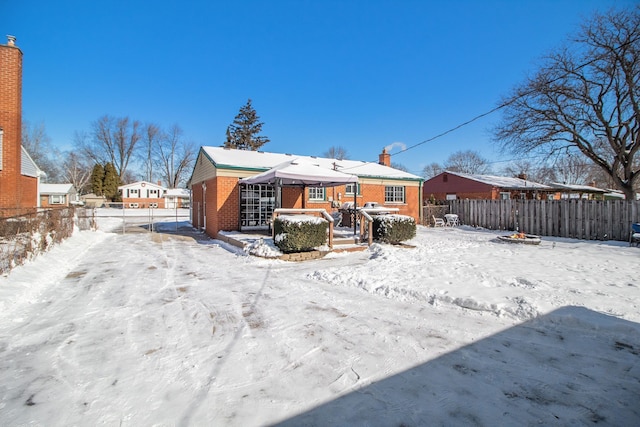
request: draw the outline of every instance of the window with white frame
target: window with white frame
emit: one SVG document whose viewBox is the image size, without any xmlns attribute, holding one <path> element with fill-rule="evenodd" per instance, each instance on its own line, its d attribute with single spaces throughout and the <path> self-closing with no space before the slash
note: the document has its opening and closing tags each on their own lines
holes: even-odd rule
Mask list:
<svg viewBox="0 0 640 427">
<path fill-rule="evenodd" d="M 138 197 L 139 191 L 138 189 L 132 188 L 134 189 L 129 189 L 129 196 L 132 197 Z"/>
<path fill-rule="evenodd" d="M 405 203 L 405 186 L 385 186 L 385 203 Z"/>
<path fill-rule="evenodd" d="M 66 196 L 64 195 L 49 195 L 49 204 L 64 204 L 66 200 Z"/>
<path fill-rule="evenodd" d="M 309 194 L 309 200 L 325 200 L 325 188 L 323 187 L 310 187 L 308 188 Z"/>
<path fill-rule="evenodd" d="M 505 200 L 507 200 L 511 198 L 510 192 L 500 192 L 500 199 Z"/>
<path fill-rule="evenodd" d="M 357 194 L 360 194 L 360 185 L 357 183 L 348 183 L 350 184 L 346 184 L 345 193 L 345 195 L 351 195 L 351 196 L 355 195 L 357 190 Z"/>
</svg>

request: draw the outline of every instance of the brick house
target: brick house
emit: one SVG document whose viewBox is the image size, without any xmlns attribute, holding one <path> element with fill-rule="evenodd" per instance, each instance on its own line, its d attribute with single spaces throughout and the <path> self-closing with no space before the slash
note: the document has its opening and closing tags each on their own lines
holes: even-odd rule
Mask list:
<svg viewBox="0 0 640 427">
<path fill-rule="evenodd" d="M 165 198 L 164 200 L 166 189 L 160 183 L 155 184 L 145 181 L 141 181 L 121 186 L 117 187 L 121 194 L 124 208 L 165 208 Z"/>
<path fill-rule="evenodd" d="M 190 202 L 191 194 L 188 189 L 178 188 L 172 189 L 167 189 L 165 195 L 165 208 L 169 209 L 184 208 L 190 208 Z"/>
<path fill-rule="evenodd" d="M 35 164 L 21 145 L 22 111 L 22 52 L 15 44 L 15 37 L 8 35 L 8 43 L 0 46 L 0 216 L 7 216 L 37 207 L 39 202 L 38 193 L 38 187 L 40 179 L 44 174 Z"/>
<path fill-rule="evenodd" d="M 65 206 L 67 207 L 73 204 L 78 204 L 79 202 L 78 196 L 73 184 L 50 184 L 44 183 L 39 186 L 40 202 L 40 207 L 56 207 Z"/>
<path fill-rule="evenodd" d="M 159 182 L 155 184 L 145 181 L 140 181 L 118 187 L 125 208 L 159 208 L 163 209 L 188 208 L 190 199 L 190 192 L 186 189 L 167 189 Z"/>
<path fill-rule="evenodd" d="M 263 184 L 245 185 L 238 181 L 243 178 L 254 176 L 294 159 L 300 159 L 318 166 L 358 176 L 358 183 L 332 187 L 282 187 L 279 198 L 282 208 L 321 208 L 329 212 L 337 210 L 344 201 L 356 201 L 359 207 L 368 202 L 376 202 L 385 207 L 399 208 L 399 214 L 411 216 L 419 223 L 422 203 L 421 177 L 390 167 L 390 155 L 384 151 L 380 154 L 378 163 L 324 158 L 203 146 L 199 152 L 189 183 L 192 195 L 192 209 L 191 218 L 193 226 L 203 229 L 210 237 L 215 237 L 219 231 L 239 231 L 259 229 L 267 229 L 275 206 L 276 189 L 273 185 Z"/>
<path fill-rule="evenodd" d="M 467 174 L 449 171 L 445 171 L 424 182 L 423 187 L 423 196 L 426 201 L 432 200 L 479 199 L 489 200 L 510 199 L 542 199 L 553 198 L 557 190 L 549 186 L 527 180 L 525 175 L 518 178 L 482 175 Z"/>
</svg>

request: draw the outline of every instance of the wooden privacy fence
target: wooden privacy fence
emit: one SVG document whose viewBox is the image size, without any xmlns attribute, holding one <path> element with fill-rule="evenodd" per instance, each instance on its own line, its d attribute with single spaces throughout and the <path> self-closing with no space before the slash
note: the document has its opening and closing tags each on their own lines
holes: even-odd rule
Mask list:
<svg viewBox="0 0 640 427">
<path fill-rule="evenodd" d="M 578 199 L 567 200 L 449 200 L 449 212 L 458 214 L 462 224 L 481 227 L 494 230 L 512 230 L 544 236 L 564 237 L 589 240 L 608 240 L 629 241 L 632 223 L 640 221 L 640 201 L 610 200 L 598 201 Z"/>
</svg>

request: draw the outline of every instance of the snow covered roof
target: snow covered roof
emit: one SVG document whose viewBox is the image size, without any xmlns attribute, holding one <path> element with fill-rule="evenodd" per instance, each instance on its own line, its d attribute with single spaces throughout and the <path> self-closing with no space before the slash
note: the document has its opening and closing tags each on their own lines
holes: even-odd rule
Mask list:
<svg viewBox="0 0 640 427">
<path fill-rule="evenodd" d="M 72 184 L 68 183 L 58 184 L 53 184 L 43 183 L 39 186 L 40 190 L 40 194 L 55 195 L 59 195 L 68 194 L 72 193 L 74 189 Z"/>
<path fill-rule="evenodd" d="M 458 172 L 446 171 L 446 173 L 455 175 L 504 189 L 531 190 L 542 190 L 553 191 L 554 189 L 550 186 L 519 178 L 505 177 L 489 175 L 467 174 Z"/>
<path fill-rule="evenodd" d="M 318 157 L 244 150 L 231 149 L 222 147 L 203 146 L 201 149 L 217 168 L 248 169 L 263 172 L 283 163 L 296 159 L 317 165 L 324 168 L 362 177 L 370 177 L 412 180 L 423 180 L 419 176 L 377 163 L 351 160 L 341 160 Z"/>
<path fill-rule="evenodd" d="M 575 192 L 590 193 L 603 193 L 603 194 L 607 192 L 607 190 L 602 189 L 595 187 L 584 185 L 565 184 L 561 183 L 557 183 L 553 182 L 555 183 L 551 183 L 551 186 L 557 189 Z"/>
<path fill-rule="evenodd" d="M 188 189 L 178 188 L 175 188 L 171 189 L 167 189 L 166 192 L 166 196 L 181 197 L 186 198 L 190 197 L 190 192 Z"/>
<path fill-rule="evenodd" d="M 298 186 L 304 185 L 329 187 L 351 183 L 358 183 L 358 177 L 352 174 L 348 174 L 321 166 L 314 162 L 309 162 L 309 158 L 297 158 L 280 164 L 268 170 L 257 175 L 242 179 L 242 183 L 251 184 L 265 183 L 274 184 L 279 181 L 279 185 Z"/>
</svg>

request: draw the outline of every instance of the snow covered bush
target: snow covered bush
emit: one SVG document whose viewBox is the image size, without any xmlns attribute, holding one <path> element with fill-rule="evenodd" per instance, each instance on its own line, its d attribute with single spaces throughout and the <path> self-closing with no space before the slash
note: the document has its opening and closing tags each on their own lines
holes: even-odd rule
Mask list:
<svg viewBox="0 0 640 427">
<path fill-rule="evenodd" d="M 388 215 L 378 215 L 373 217 L 373 238 L 378 241 L 394 244 L 414 238 L 416 234 L 416 224 L 414 218 L 409 216 L 394 214 Z"/>
<path fill-rule="evenodd" d="M 327 221 L 321 218 L 307 215 L 288 215 L 277 217 L 274 222 L 274 243 L 283 253 L 302 252 L 310 251 L 317 247 L 324 245 L 327 239 Z"/>
</svg>

